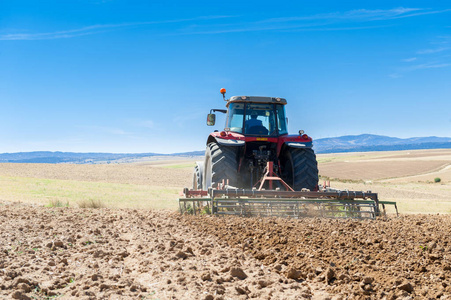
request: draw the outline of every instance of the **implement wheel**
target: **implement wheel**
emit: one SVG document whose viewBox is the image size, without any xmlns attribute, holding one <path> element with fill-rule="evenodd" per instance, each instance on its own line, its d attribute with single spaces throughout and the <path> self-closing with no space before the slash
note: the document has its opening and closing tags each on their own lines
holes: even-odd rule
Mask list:
<svg viewBox="0 0 451 300">
<path fill-rule="evenodd" d="M 204 164 L 203 189 L 207 190 L 210 186 L 216 188 L 218 183 L 222 182 L 222 180 L 229 180 L 229 185 L 236 187 L 238 180 L 238 168 L 237 147 L 229 147 L 220 145 L 216 142 L 212 142 L 207 145 Z"/>
<path fill-rule="evenodd" d="M 318 170 L 316 156 L 313 150 L 309 148 L 302 149 L 296 148 L 288 148 L 286 154 L 285 160 L 283 164 L 284 168 L 282 174 L 285 181 L 296 191 L 300 191 L 304 188 L 314 191 L 318 189 Z"/>
<path fill-rule="evenodd" d="M 202 190 L 202 178 L 203 166 L 203 162 L 196 162 L 196 166 L 194 167 L 193 176 L 193 187 L 192 185 L 193 190 Z"/>
</svg>

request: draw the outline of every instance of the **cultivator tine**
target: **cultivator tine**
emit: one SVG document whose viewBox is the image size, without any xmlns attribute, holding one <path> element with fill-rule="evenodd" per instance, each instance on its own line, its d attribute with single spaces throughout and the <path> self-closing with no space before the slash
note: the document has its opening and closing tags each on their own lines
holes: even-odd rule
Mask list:
<svg viewBox="0 0 451 300">
<path fill-rule="evenodd" d="M 290 217 L 294 218 L 311 217 L 340 218 L 375 219 L 376 215 L 375 205 L 374 201 L 369 201 L 361 200 L 356 202 L 355 200 L 345 201 L 340 201 L 315 199 L 244 199 L 218 198 L 213 201 L 215 213 L 219 215 L 231 215 L 269 217 Z"/>
<path fill-rule="evenodd" d="M 241 190 L 239 189 L 209 189 L 208 193 L 205 191 L 185 190 L 186 198 L 179 199 L 179 208 L 181 213 L 195 214 L 208 213 L 220 215 L 229 215 L 271 217 L 289 217 L 293 218 L 312 217 L 337 218 L 368 219 L 374 219 L 380 215 L 379 205 L 382 205 L 385 214 L 385 205 L 394 205 L 397 211 L 396 202 L 379 201 L 376 193 L 364 192 L 331 190 L 314 192 L 306 191 Z"/>
</svg>

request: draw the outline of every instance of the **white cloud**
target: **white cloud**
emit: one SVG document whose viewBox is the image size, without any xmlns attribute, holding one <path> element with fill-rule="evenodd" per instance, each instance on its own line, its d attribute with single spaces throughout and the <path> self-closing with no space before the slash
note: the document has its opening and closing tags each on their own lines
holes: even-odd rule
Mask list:
<svg viewBox="0 0 451 300">
<path fill-rule="evenodd" d="M 409 71 L 425 69 L 430 69 L 441 68 L 450 67 L 451 65 L 451 63 L 425 63 L 427 64 L 423 64 L 415 65 L 407 69 Z"/>
<path fill-rule="evenodd" d="M 61 31 L 46 33 L 26 33 L 6 34 L 0 35 L 0 40 L 42 40 L 51 39 L 68 38 L 86 35 L 98 33 L 105 29 L 115 27 L 119 27 L 118 25 L 114 26 L 115 25 L 95 25 L 93 26 L 89 26 L 81 28 L 71 30 Z"/>
<path fill-rule="evenodd" d="M 179 23 L 193 21 L 208 20 L 215 19 L 230 18 L 233 16 L 202 16 L 202 17 L 182 19 L 168 20 L 159 21 L 137 22 L 130 23 L 112 24 L 99 24 L 70 30 L 58 31 L 42 33 L 9 33 L 0 35 L 0 40 L 45 40 L 54 39 L 71 38 L 81 36 L 101 33 L 112 29 L 117 28 L 137 26 L 154 25 L 158 24 Z"/>
<path fill-rule="evenodd" d="M 339 28 L 325 27 L 333 24 L 344 23 L 358 23 L 374 21 L 379 21 L 420 16 L 423 15 L 444 13 L 450 11 L 451 9 L 441 10 L 431 10 L 419 8 L 408 8 L 400 7 L 386 10 L 380 9 L 373 10 L 367 9 L 362 9 L 307 16 L 293 16 L 278 18 L 272 18 L 251 22 L 243 22 L 227 24 L 205 24 L 205 27 L 198 24 L 184 28 L 177 34 L 215 34 L 241 32 L 286 30 L 284 31 L 313 31 L 352 30 L 376 28 L 379 26 L 343 26 Z M 192 22 L 196 21 L 231 18 L 237 16 L 201 16 L 203 17 L 169 20 L 127 23 L 117 24 L 100 24 L 69 30 L 40 33 L 8 33 L 0 35 L 0 40 L 41 40 L 71 38 L 88 35 L 97 34 L 117 28 L 137 26 L 176 23 Z"/>
<path fill-rule="evenodd" d="M 451 67 L 451 63 L 431 62 L 430 63 L 426 63 L 413 65 L 409 65 L 408 67 L 404 67 L 397 70 L 395 73 L 388 75 L 389 77 L 394 79 L 398 78 L 403 77 L 403 74 L 406 73 L 415 71 L 419 70 L 436 69 Z"/>
<path fill-rule="evenodd" d="M 401 18 L 414 17 L 422 15 L 444 13 L 451 10 L 439 10 L 435 11 L 419 8 L 405 8 L 402 7 L 384 10 L 373 10 L 363 9 L 306 16 L 293 16 L 277 18 L 272 18 L 251 22 L 245 22 L 237 24 L 222 24 L 210 25 L 206 27 L 199 26 L 188 28 L 177 34 L 215 34 L 245 32 L 268 31 L 296 32 L 303 31 L 338 31 L 353 30 L 370 29 L 383 27 L 391 25 L 358 26 L 350 24 L 361 24 L 367 22 L 388 20 Z M 349 26 L 332 27 L 338 24 L 349 24 Z"/>
<path fill-rule="evenodd" d="M 451 49 L 448 47 L 439 47 L 441 48 L 430 49 L 426 49 L 418 51 L 417 50 L 417 54 L 432 54 L 441 52 Z"/>
<path fill-rule="evenodd" d="M 310 28 L 315 25 L 297 25 L 295 26 L 282 26 L 260 27 L 240 28 L 232 29 L 228 29 L 205 31 L 197 31 L 186 33 L 180 33 L 183 35 L 201 35 L 216 34 L 227 33 L 246 32 L 267 31 L 290 32 L 315 31 L 343 31 L 356 30 L 371 29 L 385 27 L 387 26 L 359 26 L 351 27 L 353 26 L 347 27 L 324 27 Z"/>
<path fill-rule="evenodd" d="M 290 22 L 310 20 L 336 20 L 359 21 L 366 21 L 387 20 L 401 18 L 413 17 L 422 15 L 443 13 L 446 12 L 451 11 L 451 9 L 433 11 L 419 8 L 410 8 L 398 7 L 400 8 L 386 9 L 387 10 L 379 9 L 374 10 L 364 9 L 360 9 L 343 12 L 339 12 L 324 14 L 320 14 L 309 16 L 290 17 L 274 18 L 261 21 L 262 22 Z"/>
<path fill-rule="evenodd" d="M 427 58 L 433 57 L 434 60 L 430 59 L 429 62 L 420 63 L 414 64 L 410 64 L 406 67 L 402 67 L 397 70 L 395 74 L 389 75 L 389 77 L 394 78 L 400 74 L 414 71 L 418 70 L 433 69 L 438 69 L 443 68 L 450 67 L 449 58 L 447 58 L 451 56 L 440 52 L 451 50 L 449 43 L 451 36 L 443 35 L 435 38 L 440 42 L 434 41 L 429 42 L 431 45 L 435 45 L 440 44 L 440 47 L 431 48 L 427 49 L 419 50 L 414 54 L 422 56 L 418 57 L 415 56 L 400 60 L 403 62 L 414 62 L 420 59 L 423 61 Z M 439 55 L 432 55 L 437 53 L 442 53 Z"/>
</svg>

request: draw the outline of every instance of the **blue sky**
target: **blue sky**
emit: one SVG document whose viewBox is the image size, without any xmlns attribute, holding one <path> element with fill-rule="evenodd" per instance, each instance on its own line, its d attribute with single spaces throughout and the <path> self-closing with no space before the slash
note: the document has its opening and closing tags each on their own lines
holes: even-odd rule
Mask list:
<svg viewBox="0 0 451 300">
<path fill-rule="evenodd" d="M 39 150 L 89 152 L 147 152 L 170 153 L 204 149 L 209 131 L 223 128 L 223 118 L 218 116 L 218 125 L 213 128 L 204 125 L 210 108 L 224 108 L 224 103 L 218 89 L 227 87 L 228 95 L 253 95 L 285 97 L 288 102 L 289 131 L 295 133 L 301 128 L 314 138 L 366 133 L 403 137 L 424 136 L 451 136 L 451 6 L 442 1 L 326 1 L 285 1 L 104 1 L 98 0 L 58 1 L 38 1 L 0 0 L 0 152 L 34 151 Z"/>
</svg>

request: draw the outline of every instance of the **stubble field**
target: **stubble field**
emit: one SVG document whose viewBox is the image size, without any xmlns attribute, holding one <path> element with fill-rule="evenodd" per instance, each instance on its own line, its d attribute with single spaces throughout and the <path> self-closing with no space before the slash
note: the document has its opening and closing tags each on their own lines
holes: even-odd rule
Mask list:
<svg viewBox="0 0 451 300">
<path fill-rule="evenodd" d="M 310 218 L 301 220 L 224 218 L 205 216 L 182 216 L 175 211 L 179 191 L 191 183 L 191 168 L 193 159 L 133 164 L 103 165 L 62 165 L 0 164 L 0 297 L 19 299 L 186 299 L 368 299 L 451 299 L 451 217 L 450 150 L 435 150 L 318 155 L 321 179 L 332 179 L 332 187 L 379 192 L 382 200 L 396 200 L 400 205 L 401 217 L 393 215 L 373 221 L 338 220 Z M 95 209 L 78 208 L 79 204 L 90 199 L 101 202 L 107 207 Z M 68 204 L 68 207 L 44 207 L 54 203 Z M 436 177 L 442 178 L 440 183 L 433 183 Z"/>
</svg>

